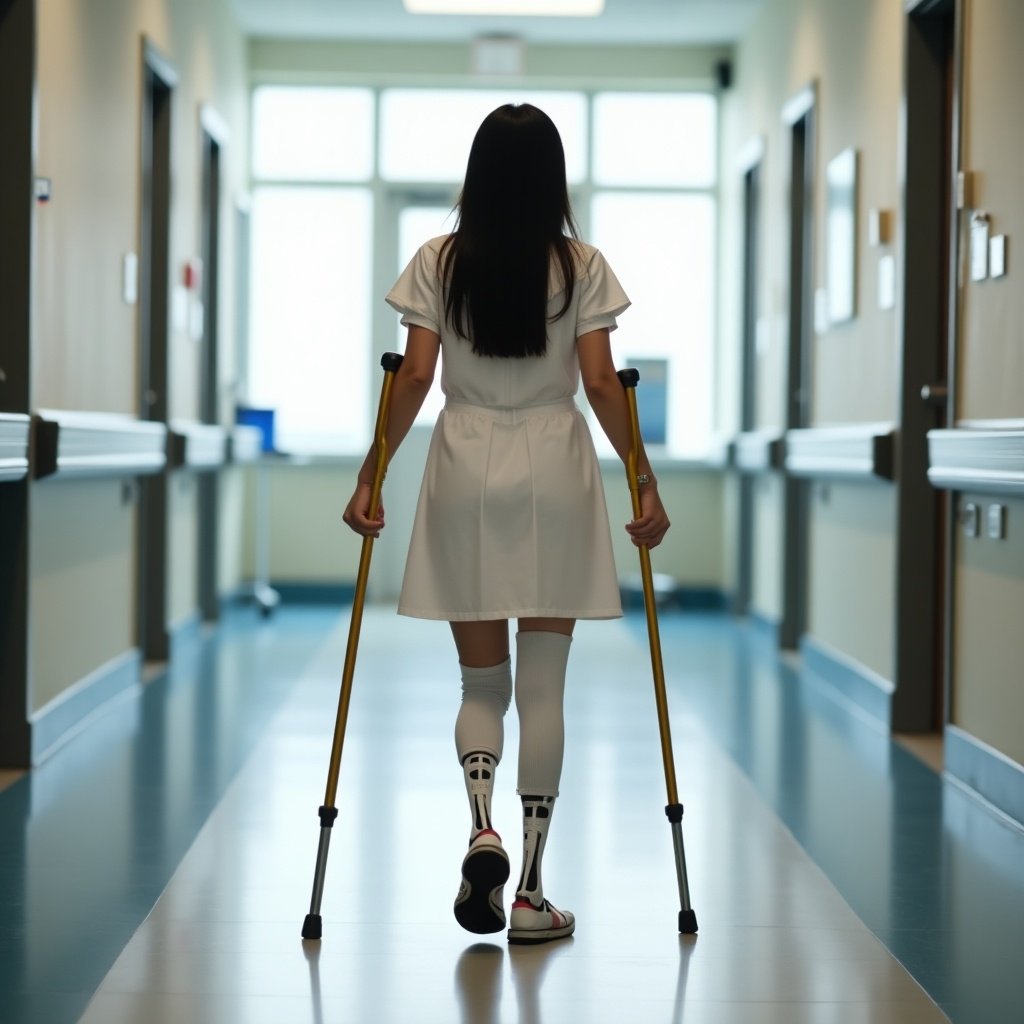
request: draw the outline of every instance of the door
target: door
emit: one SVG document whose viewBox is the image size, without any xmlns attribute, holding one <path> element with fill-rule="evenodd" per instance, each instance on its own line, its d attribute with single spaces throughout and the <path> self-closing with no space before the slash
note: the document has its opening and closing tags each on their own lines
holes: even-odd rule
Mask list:
<svg viewBox="0 0 1024 1024">
<path fill-rule="evenodd" d="M 0 346 L 3 354 L 0 378 L 0 412 L 28 415 L 31 406 L 30 351 L 31 282 L 33 209 L 31 204 L 34 155 L 36 21 L 34 0 L 0 0 L 0 173 L 0 257 L 5 271 L 0 275 Z M 26 767 L 31 759 L 28 610 L 30 481 L 23 479 L 0 483 L 0 766 Z"/>
<path fill-rule="evenodd" d="M 957 70 L 958 0 L 923 0 L 909 8 L 906 14 L 904 164 L 903 192 L 905 203 L 903 239 L 903 305 L 901 313 L 900 470 L 897 504 L 896 686 L 891 717 L 894 731 L 940 732 L 947 716 L 946 674 L 951 661 L 946 645 L 947 623 L 951 622 L 951 494 L 934 490 L 928 482 L 927 431 L 948 425 L 953 407 L 951 366 L 955 365 L 957 309 L 956 262 L 957 217 L 954 182 L 958 167 Z"/>
<path fill-rule="evenodd" d="M 218 326 L 219 316 L 221 165 L 222 141 L 224 134 L 215 115 L 204 109 L 201 120 L 202 237 L 201 241 L 203 325 L 199 389 L 201 422 L 213 425 L 221 423 L 220 397 L 221 393 Z M 198 605 L 203 621 L 214 621 L 219 618 L 218 570 L 219 564 L 219 503 L 220 473 L 213 471 L 199 474 L 197 481 L 198 511 Z"/>
<path fill-rule="evenodd" d="M 811 418 L 811 348 L 813 336 L 813 241 L 815 234 L 815 136 L 816 90 L 809 86 L 787 104 L 783 116 L 789 127 L 790 173 L 788 248 L 789 254 L 788 349 L 785 403 L 785 427 L 787 431 L 809 426 Z M 787 476 L 784 484 L 783 589 L 783 614 L 780 626 L 780 645 L 788 650 L 796 648 L 806 626 L 807 574 L 808 489 L 805 481 Z"/>
<path fill-rule="evenodd" d="M 757 337 L 759 278 L 760 210 L 763 145 L 758 139 L 742 163 L 743 228 L 742 253 L 742 331 L 740 431 L 753 431 L 757 425 Z M 737 580 L 734 610 L 739 615 L 747 614 L 751 600 L 753 571 L 754 492 L 757 478 L 742 472 L 739 476 L 739 534 Z"/>
<path fill-rule="evenodd" d="M 141 141 L 141 195 L 139 339 L 139 401 L 140 419 L 166 423 L 168 416 L 168 389 L 169 373 L 168 328 L 170 267 L 169 241 L 171 162 L 171 103 L 177 75 L 165 59 L 148 43 L 143 44 L 143 91 Z M 145 660 L 164 661 L 169 657 L 170 640 L 167 625 L 167 557 L 168 535 L 167 494 L 168 476 L 165 472 L 141 478 L 138 527 L 137 588 L 138 642 Z"/>
</svg>

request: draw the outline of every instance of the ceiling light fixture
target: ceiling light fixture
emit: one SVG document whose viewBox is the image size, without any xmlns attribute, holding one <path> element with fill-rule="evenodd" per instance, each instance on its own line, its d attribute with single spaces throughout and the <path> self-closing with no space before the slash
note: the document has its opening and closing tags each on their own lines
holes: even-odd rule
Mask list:
<svg viewBox="0 0 1024 1024">
<path fill-rule="evenodd" d="M 555 16 L 588 17 L 598 16 L 603 12 L 604 0 L 403 0 L 405 8 L 411 14 L 531 16 Z"/>
</svg>

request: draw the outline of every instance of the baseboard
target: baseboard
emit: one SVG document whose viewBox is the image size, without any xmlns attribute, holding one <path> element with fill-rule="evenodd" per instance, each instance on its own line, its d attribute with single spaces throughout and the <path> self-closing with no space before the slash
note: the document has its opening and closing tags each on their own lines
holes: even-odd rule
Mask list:
<svg viewBox="0 0 1024 1024">
<path fill-rule="evenodd" d="M 314 605 L 343 605 L 352 603 L 355 595 L 355 584 L 348 582 L 315 582 L 280 580 L 272 580 L 270 585 L 279 595 L 282 603 Z"/>
<path fill-rule="evenodd" d="M 194 650 L 202 634 L 203 623 L 200 612 L 197 610 L 169 625 L 168 629 L 169 639 L 170 663 L 174 663 L 178 659 L 188 654 Z"/>
<path fill-rule="evenodd" d="M 811 672 L 833 687 L 842 695 L 882 723 L 887 730 L 891 730 L 893 683 L 846 654 L 806 634 L 800 639 L 800 651 L 804 668 Z"/>
<path fill-rule="evenodd" d="M 944 766 L 946 771 L 1024 828 L 1024 767 L 994 748 L 957 726 L 945 725 Z"/>
<path fill-rule="evenodd" d="M 139 686 L 141 677 L 141 656 L 138 649 L 131 649 L 114 658 L 71 686 L 30 717 L 32 765 L 38 764 L 84 727 L 92 716 L 117 697 Z"/>
<path fill-rule="evenodd" d="M 655 573 L 653 580 L 656 604 L 659 609 L 670 610 L 723 612 L 729 609 L 729 596 L 723 591 L 714 587 L 681 584 L 670 577 Z M 644 609 L 643 578 L 637 575 L 624 578 L 619 582 L 620 597 L 624 611 Z"/>
<path fill-rule="evenodd" d="M 748 608 L 745 618 L 754 632 L 770 642 L 777 649 L 780 645 L 780 622 L 764 613 L 752 608 Z"/>
</svg>

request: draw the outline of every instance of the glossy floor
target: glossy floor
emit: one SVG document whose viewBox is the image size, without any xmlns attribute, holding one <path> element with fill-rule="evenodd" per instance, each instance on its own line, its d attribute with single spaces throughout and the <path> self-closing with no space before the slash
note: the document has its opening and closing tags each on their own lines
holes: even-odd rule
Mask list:
<svg viewBox="0 0 1024 1024">
<path fill-rule="evenodd" d="M 1024 940 L 1024 837 L 778 659 L 762 638 L 725 617 L 663 616 L 662 625 L 690 880 L 701 933 L 677 936 L 675 878 L 643 618 L 579 626 L 569 670 L 566 767 L 544 868 L 547 894 L 578 915 L 577 936 L 549 947 L 520 948 L 462 933 L 450 915 L 469 821 L 450 732 L 459 686 L 447 628 L 370 609 L 364 624 L 326 884 L 323 942 L 303 944 L 297 935 L 308 904 L 347 619 L 344 613 L 285 609 L 269 625 L 240 613 L 140 697 L 124 701 L 38 770 L 0 794 L 3 858 L 0 862 L 0 1020 L 14 1024 L 153 1022 L 549 1022 L 871 1022 L 1012 1021 L 1021 1004 L 1014 987 Z M 516 729 L 512 715 L 495 804 L 496 823 L 512 847 L 519 828 L 514 776 Z"/>
</svg>

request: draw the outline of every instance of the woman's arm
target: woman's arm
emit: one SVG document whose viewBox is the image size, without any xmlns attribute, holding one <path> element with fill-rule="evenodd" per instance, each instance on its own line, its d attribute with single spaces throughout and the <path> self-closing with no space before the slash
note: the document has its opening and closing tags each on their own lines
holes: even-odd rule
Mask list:
<svg viewBox="0 0 1024 1024">
<path fill-rule="evenodd" d="M 623 386 L 617 375 L 611 354 L 609 329 L 601 329 L 589 332 L 577 339 L 577 349 L 584 390 L 602 428 L 622 461 L 626 465 L 632 442 L 632 432 L 628 405 Z M 656 480 L 641 438 L 637 459 L 637 472 L 649 476 L 649 482 L 640 486 L 641 517 L 626 525 L 626 529 L 635 545 L 658 546 L 671 525 L 658 493 Z"/>
<path fill-rule="evenodd" d="M 386 437 L 389 460 L 393 457 L 410 429 L 432 385 L 440 348 L 440 337 L 428 328 L 413 325 L 408 328 L 408 338 L 402 364 L 396 374 L 392 387 Z M 343 519 L 356 533 L 377 537 L 384 524 L 382 507 L 378 509 L 376 518 L 369 518 L 369 500 L 377 458 L 376 442 L 374 440 L 357 475 L 357 486 L 343 514 Z"/>
</svg>

